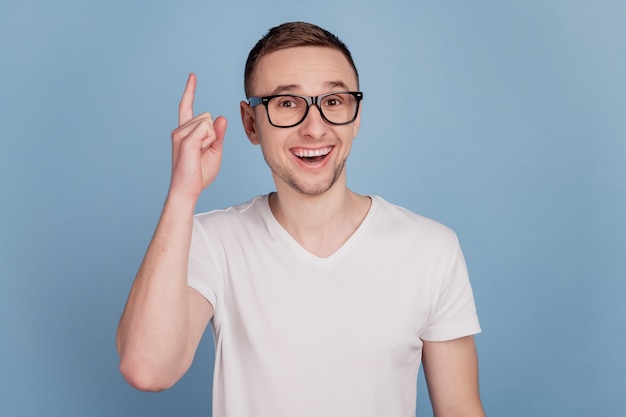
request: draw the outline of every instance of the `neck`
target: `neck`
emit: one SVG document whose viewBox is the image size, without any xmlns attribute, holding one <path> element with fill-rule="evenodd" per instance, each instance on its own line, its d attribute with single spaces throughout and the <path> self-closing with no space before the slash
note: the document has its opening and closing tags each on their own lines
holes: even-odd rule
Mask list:
<svg viewBox="0 0 626 417">
<path fill-rule="evenodd" d="M 329 256 L 342 246 L 357 229 L 367 214 L 371 203 L 370 198 L 359 195 L 348 189 L 345 185 L 338 182 L 327 191 L 319 195 L 305 195 L 294 190 L 289 187 L 277 188 L 277 192 L 270 195 L 270 207 L 275 218 L 291 236 L 310 252 L 320 257 L 325 257 Z"/>
</svg>

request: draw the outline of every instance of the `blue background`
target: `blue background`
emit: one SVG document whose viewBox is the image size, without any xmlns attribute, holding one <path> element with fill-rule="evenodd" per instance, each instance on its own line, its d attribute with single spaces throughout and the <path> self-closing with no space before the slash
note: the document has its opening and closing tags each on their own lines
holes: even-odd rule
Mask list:
<svg viewBox="0 0 626 417">
<path fill-rule="evenodd" d="M 466 254 L 483 329 L 478 337 L 482 398 L 490 416 L 623 416 L 626 409 L 626 304 L 626 221 L 626 3 L 619 1 L 401 1 L 369 2 L 322 0 L 297 4 L 292 1 L 40 1 L 3 0 L 0 9 L 0 416 L 209 416 L 211 395 L 212 339 L 207 332 L 191 370 L 172 390 L 157 394 L 141 393 L 127 386 L 116 368 L 115 329 L 130 286 L 157 221 L 169 182 L 171 130 L 176 126 L 177 106 L 188 72 L 197 72 L 199 80 L 196 110 L 226 115 L 230 121 L 222 170 L 215 184 L 203 195 L 198 208 L 203 211 L 235 204 L 274 189 L 258 148 L 249 144 L 240 125 L 238 103 L 243 98 L 242 73 L 247 52 L 268 28 L 288 20 L 310 20 L 338 34 L 352 50 L 366 95 L 361 130 L 348 165 L 349 185 L 359 193 L 377 194 L 456 229 Z M 431 416 L 425 386 L 420 375 L 418 415 Z"/>
</svg>

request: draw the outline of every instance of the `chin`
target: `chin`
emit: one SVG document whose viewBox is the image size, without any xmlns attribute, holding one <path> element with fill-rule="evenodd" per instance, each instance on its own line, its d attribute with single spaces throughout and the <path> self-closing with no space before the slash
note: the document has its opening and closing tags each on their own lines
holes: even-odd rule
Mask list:
<svg viewBox="0 0 626 417">
<path fill-rule="evenodd" d="M 339 175 L 336 175 L 326 180 L 315 183 L 306 183 L 295 181 L 287 181 L 287 184 L 295 191 L 308 196 L 318 196 L 324 194 L 329 191 L 334 187 L 338 186 L 338 181 Z"/>
<path fill-rule="evenodd" d="M 325 178 L 314 178 L 307 182 L 303 177 L 297 178 L 297 175 L 293 172 L 286 170 L 280 170 L 272 169 L 275 179 L 287 185 L 293 190 L 301 194 L 309 196 L 318 196 L 326 193 L 334 187 L 338 186 L 341 181 L 339 181 L 345 168 L 345 159 L 342 163 L 335 167 L 330 175 L 325 176 Z"/>
</svg>

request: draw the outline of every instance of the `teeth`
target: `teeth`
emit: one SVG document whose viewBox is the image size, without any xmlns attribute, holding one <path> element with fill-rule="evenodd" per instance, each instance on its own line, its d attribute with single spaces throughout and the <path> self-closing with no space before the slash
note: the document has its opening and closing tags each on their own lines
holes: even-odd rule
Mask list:
<svg viewBox="0 0 626 417">
<path fill-rule="evenodd" d="M 329 154 L 332 149 L 331 147 L 326 147 L 328 148 L 317 149 L 313 150 L 299 149 L 293 151 L 294 155 L 301 158 L 304 157 L 315 157 L 324 156 L 328 154 Z"/>
</svg>

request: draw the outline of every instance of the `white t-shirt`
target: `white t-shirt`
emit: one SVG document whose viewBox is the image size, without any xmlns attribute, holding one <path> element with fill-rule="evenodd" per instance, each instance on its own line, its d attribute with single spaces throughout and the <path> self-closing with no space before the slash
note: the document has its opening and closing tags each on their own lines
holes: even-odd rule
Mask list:
<svg viewBox="0 0 626 417">
<path fill-rule="evenodd" d="M 301 247 L 272 216 L 267 196 L 259 196 L 245 204 L 227 209 L 196 215 L 190 255 L 188 282 L 214 305 L 213 329 L 216 343 L 213 406 L 213 417 L 401 417 L 415 415 L 417 374 L 421 359 L 422 340 L 443 341 L 478 333 L 480 329 L 465 263 L 456 235 L 445 226 L 375 197 L 368 214 L 357 230 L 339 250 L 327 258 L 319 258 Z"/>
</svg>

